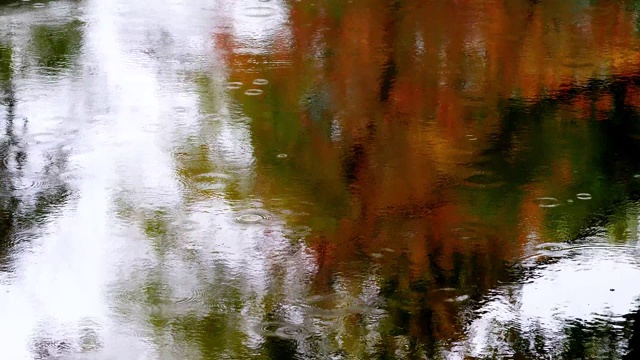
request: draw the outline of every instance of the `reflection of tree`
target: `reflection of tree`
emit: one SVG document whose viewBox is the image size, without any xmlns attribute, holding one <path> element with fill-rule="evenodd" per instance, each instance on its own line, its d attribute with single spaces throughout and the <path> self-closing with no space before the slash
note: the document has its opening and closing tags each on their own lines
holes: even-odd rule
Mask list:
<svg viewBox="0 0 640 360">
<path fill-rule="evenodd" d="M 249 172 L 242 164 L 229 160 L 227 150 L 219 141 L 230 135 L 224 131 L 243 132 L 243 124 L 227 121 L 219 112 L 221 102 L 219 85 L 206 76 L 198 76 L 197 83 L 201 102 L 200 107 L 202 114 L 196 127 L 199 131 L 173 149 L 176 171 L 184 196 L 178 206 L 149 209 L 142 208 L 125 197 L 118 201 L 119 215 L 140 228 L 148 241 L 156 263 L 137 273 L 134 279 L 129 279 L 118 285 L 122 301 L 115 303 L 121 314 L 141 321 L 140 327 L 148 330 L 160 353 L 169 357 L 215 359 L 272 358 L 269 354 L 261 355 L 253 346 L 247 333 L 250 322 L 259 322 L 268 305 L 260 303 L 264 294 L 257 294 L 251 290 L 253 280 L 242 264 L 229 264 L 225 258 L 213 251 L 211 244 L 216 242 L 217 232 L 204 223 L 207 231 L 196 237 L 181 220 L 207 211 L 208 203 L 223 199 L 232 203 L 242 201 L 246 194 L 243 190 L 243 183 L 250 181 L 245 175 Z M 172 268 L 178 272 L 189 271 L 186 276 L 191 283 L 187 294 L 177 292 L 185 289 L 172 278 Z M 279 346 L 278 341 L 270 338 L 268 342 Z M 142 309 L 136 308 L 136 304 L 142 304 Z"/>
<path fill-rule="evenodd" d="M 167 209 L 151 211 L 138 208 L 122 199 L 119 205 L 119 214 L 143 229 L 145 237 L 150 241 L 157 263 L 136 273 L 134 277 L 118 285 L 119 302 L 115 304 L 121 315 L 142 321 L 140 328 L 150 331 L 150 337 L 161 353 L 169 357 L 177 356 L 191 358 L 216 359 L 232 359 L 255 358 L 252 350 L 247 347 L 248 338 L 246 333 L 247 317 L 261 305 L 256 303 L 257 296 L 247 291 L 249 281 L 246 274 L 227 265 L 224 258 L 217 257 L 199 248 L 188 248 L 185 243 L 190 235 L 179 226 L 173 226 L 181 214 L 181 209 Z M 179 272 L 188 269 L 189 275 L 195 282 L 186 295 L 177 295 L 173 283 L 171 269 L 175 265 Z"/>
<path fill-rule="evenodd" d="M 58 72 L 70 67 L 74 57 L 78 55 L 81 47 L 82 37 L 82 29 L 83 23 L 77 19 L 68 23 L 61 25 L 38 25 L 33 28 L 32 39 L 33 52 L 36 58 L 37 64 L 50 72 Z"/>
<path fill-rule="evenodd" d="M 628 219 L 637 213 L 624 204 L 636 198 L 637 186 L 629 179 L 637 168 L 637 122 L 635 79 L 629 77 L 638 62 L 630 48 L 637 45 L 634 18 L 621 3 L 596 2 L 586 11 L 576 2 L 489 2 L 481 7 L 471 1 L 377 1 L 364 4 L 335 1 L 289 3 L 289 28 L 274 37 L 270 54 L 237 51 L 234 46 L 246 46 L 248 40 L 226 34 L 217 37 L 230 70 L 230 80 L 251 84 L 256 76 L 269 79 L 263 98 L 245 97 L 242 90 L 232 92 L 232 101 L 253 119 L 250 126 L 257 170 L 255 191 L 265 198 L 296 199 L 280 206 L 307 210 L 315 216 L 308 223 L 314 230 L 307 242 L 315 251 L 318 268 L 310 292 L 330 293 L 341 276 L 360 278 L 373 271 L 378 276 L 377 285 L 388 317 L 379 325 L 376 358 L 394 358 L 404 338 L 412 352 L 434 356 L 451 341 L 463 339 L 465 313 L 501 282 L 513 280 L 508 265 L 519 260 L 523 245 L 533 241 L 579 241 L 605 226 L 623 242 L 629 240 Z M 515 328 L 510 335 L 524 359 L 544 353 L 526 348 L 529 334 L 518 334 Z M 537 202 L 539 197 L 556 197 L 562 206 L 544 209 Z M 362 341 L 361 324 L 348 324 L 352 341 Z M 587 202 L 574 199 L 582 191 L 593 197 Z M 569 335 L 582 331 L 574 323 Z M 287 61 L 291 67 L 269 67 Z M 285 162 L 276 155 L 280 153 L 290 154 Z M 349 289 L 359 295 L 358 284 Z"/>
<path fill-rule="evenodd" d="M 622 321 L 611 319 L 592 321 L 587 322 L 576 320 L 569 321 L 565 325 L 557 339 L 551 338 L 545 338 L 545 330 L 539 325 L 523 330 L 521 325 L 517 323 L 505 324 L 495 324 L 505 329 L 503 336 L 499 341 L 500 345 L 494 349 L 488 348 L 486 352 L 494 355 L 485 358 L 536 359 L 550 358 L 559 359 L 619 359 L 625 351 L 634 321 L 629 320 L 630 316 L 626 316 Z"/>
<path fill-rule="evenodd" d="M 5 266 L 4 259 L 21 240 L 18 235 L 42 224 L 54 210 L 68 199 L 70 192 L 66 184 L 59 181 L 45 182 L 49 185 L 36 189 L 32 198 L 23 195 L 24 191 L 16 185 L 22 175 L 21 170 L 24 166 L 28 158 L 26 144 L 14 131 L 16 116 L 17 97 L 14 85 L 14 63 L 12 45 L 8 43 L 0 43 L 0 103 L 4 108 L 5 131 L 0 144 L 0 260 L 0 268 Z M 52 154 L 40 174 L 47 180 L 56 178 L 55 171 L 64 171 L 66 155 L 59 151 Z"/>
<path fill-rule="evenodd" d="M 640 144 L 635 137 L 637 133 L 635 129 L 639 115 L 636 108 L 628 105 L 627 89 L 634 89 L 636 80 L 632 77 L 618 77 L 602 81 L 592 81 L 586 86 L 570 87 L 566 90 L 532 104 L 526 105 L 515 101 L 506 107 L 500 131 L 495 136 L 496 141 L 485 152 L 489 158 L 490 169 L 518 187 L 531 186 L 539 187 L 538 196 L 554 196 L 560 199 L 575 199 L 575 194 L 585 192 L 593 196 L 589 203 L 578 207 L 572 207 L 570 211 L 550 211 L 545 215 L 546 223 L 544 234 L 549 240 L 569 241 L 589 236 L 595 227 L 608 226 L 620 211 L 625 212 L 625 207 L 619 206 L 630 199 L 638 199 L 637 185 L 631 176 L 640 169 L 640 164 L 634 154 L 640 151 Z M 604 121 L 594 121 L 597 113 L 590 111 L 584 117 L 575 114 L 585 108 L 597 109 L 598 101 L 603 98 L 612 98 L 612 104 L 606 111 Z M 548 169 L 546 176 L 540 177 L 541 169 Z M 591 99 L 585 103 L 582 99 L 586 93 Z M 563 120 L 556 121 L 560 114 Z"/>
</svg>

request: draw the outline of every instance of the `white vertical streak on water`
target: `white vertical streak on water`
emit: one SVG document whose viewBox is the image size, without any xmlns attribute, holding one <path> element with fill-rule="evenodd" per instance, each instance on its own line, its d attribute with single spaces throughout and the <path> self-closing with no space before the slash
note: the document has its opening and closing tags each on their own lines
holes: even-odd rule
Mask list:
<svg viewBox="0 0 640 360">
<path fill-rule="evenodd" d="M 27 73 L 27 79 L 17 80 L 19 95 L 26 95 L 19 104 L 19 111 L 33 122 L 28 131 L 48 132 L 66 141 L 73 196 L 16 255 L 14 275 L 0 277 L 0 359 L 31 359 L 33 343 L 43 339 L 66 342 L 76 352 L 83 324 L 94 323 L 101 343 L 96 352 L 81 355 L 99 359 L 170 359 L 176 356 L 155 339 L 138 336 L 149 332 L 147 304 L 123 304 L 139 312 L 123 314 L 116 309 L 113 288 L 140 289 L 149 274 L 161 273 L 160 280 L 179 298 L 209 287 L 208 266 L 223 264 L 230 273 L 225 275 L 238 281 L 246 298 L 259 294 L 245 319 L 245 328 L 259 345 L 261 340 L 248 327 L 264 317 L 259 304 L 271 283 L 270 265 L 281 262 L 290 245 L 282 236 L 282 222 L 275 220 L 266 226 L 258 224 L 244 225 L 233 221 L 239 211 L 260 209 L 262 203 L 231 204 L 223 199 L 205 198 L 185 206 L 171 151 L 190 135 L 212 148 L 210 160 L 250 183 L 255 159 L 248 126 L 239 124 L 223 103 L 220 107 L 222 121 L 209 129 L 198 121 L 199 100 L 188 72 L 202 70 L 224 85 L 224 71 L 197 62 L 213 57 L 211 33 L 217 19 L 226 16 L 205 9 L 213 5 L 207 1 L 88 0 L 79 4 L 85 24 L 83 46 L 78 69 L 55 78 Z M 122 194 L 139 212 L 167 209 L 176 217 L 183 215 L 198 223 L 198 229 L 180 234 L 182 241 L 197 250 L 198 261 L 192 263 L 174 254 L 160 260 L 137 220 L 118 217 L 116 198 Z M 242 15 L 254 3 L 245 1 L 232 7 L 238 37 L 256 50 L 265 44 L 285 20 L 281 7 L 270 5 L 274 15 L 268 18 Z M 311 257 L 303 249 L 288 258 L 287 275 L 289 302 L 293 303 L 306 293 L 304 278 L 313 264 Z M 28 40 L 28 27 L 33 19 L 50 20 L 64 12 L 64 3 L 50 5 L 59 12 L 20 15 L 20 35 Z M 199 313 L 204 304 L 186 304 L 163 310 L 170 316 Z M 32 147 L 27 167 L 35 172 L 46 162 Z M 69 122 L 59 127 L 60 115 L 73 123 L 74 137 L 64 138 Z M 302 318 L 295 308 L 291 313 L 292 318 Z"/>
</svg>

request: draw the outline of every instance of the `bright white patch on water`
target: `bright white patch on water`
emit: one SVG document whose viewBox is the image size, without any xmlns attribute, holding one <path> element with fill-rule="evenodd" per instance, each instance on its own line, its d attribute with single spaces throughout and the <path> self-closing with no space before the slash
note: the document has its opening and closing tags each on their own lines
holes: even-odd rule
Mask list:
<svg viewBox="0 0 640 360">
<path fill-rule="evenodd" d="M 504 339 L 505 334 L 501 330 L 517 325 L 524 333 L 539 326 L 548 341 L 563 341 L 562 329 L 567 320 L 576 320 L 589 321 L 601 316 L 620 316 L 628 313 L 640 306 L 640 286 L 630 286 L 630 284 L 640 284 L 640 263 L 637 251 L 630 247 L 625 248 L 600 246 L 561 251 L 570 251 L 574 254 L 557 262 L 535 270 L 530 274 L 532 279 L 522 285 L 512 285 L 498 289 L 488 296 L 489 301 L 476 312 L 482 315 L 471 323 L 468 329 L 469 337 L 464 343 L 457 344 L 449 355 L 453 359 L 463 355 L 482 356 L 489 345 L 508 354 L 509 348 Z"/>
</svg>

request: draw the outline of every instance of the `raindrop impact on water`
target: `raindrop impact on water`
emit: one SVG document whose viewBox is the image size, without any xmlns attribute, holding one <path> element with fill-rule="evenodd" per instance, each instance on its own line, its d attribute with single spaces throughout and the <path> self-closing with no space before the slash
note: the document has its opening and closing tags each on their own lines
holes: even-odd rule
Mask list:
<svg viewBox="0 0 640 360">
<path fill-rule="evenodd" d="M 592 195 L 588 193 L 579 193 L 576 195 L 577 199 L 582 200 L 590 200 L 592 199 Z"/>
<path fill-rule="evenodd" d="M 240 89 L 243 85 L 243 83 L 241 82 L 228 82 L 226 86 L 227 89 L 232 90 Z"/>
<path fill-rule="evenodd" d="M 560 201 L 557 199 L 553 197 L 540 197 L 536 199 L 536 201 L 540 207 L 545 208 L 551 208 L 556 207 L 560 205 Z"/>
<path fill-rule="evenodd" d="M 243 15 L 249 17 L 260 18 L 264 18 L 271 17 L 275 15 L 276 15 L 277 11 L 275 8 L 267 6 L 255 6 L 253 7 L 248 7 L 243 10 Z"/>
<path fill-rule="evenodd" d="M 245 91 L 245 95 L 251 96 L 255 96 L 260 95 L 263 93 L 263 90 L 259 89 L 249 89 Z"/>
</svg>

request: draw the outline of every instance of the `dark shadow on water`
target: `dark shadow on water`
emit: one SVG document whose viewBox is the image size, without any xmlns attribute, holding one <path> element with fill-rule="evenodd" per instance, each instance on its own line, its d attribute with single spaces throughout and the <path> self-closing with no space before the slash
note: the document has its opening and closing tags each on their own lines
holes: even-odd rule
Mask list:
<svg viewBox="0 0 640 360">
<path fill-rule="evenodd" d="M 33 183 L 34 189 L 22 189 L 17 185 L 21 180 L 23 167 L 28 160 L 27 145 L 20 136 L 15 133 L 16 109 L 18 102 L 15 91 L 14 78 L 13 50 L 11 45 L 0 43 L 0 109 L 2 113 L 0 119 L 4 119 L 4 132 L 0 147 L 0 270 L 11 270 L 10 256 L 16 245 L 30 237 L 24 235 L 43 224 L 51 214 L 55 213 L 58 208 L 68 201 L 71 195 L 71 190 L 65 182 L 58 181 L 43 183 Z M 66 161 L 66 154 L 59 152 L 52 156 L 42 170 L 42 176 L 55 177 L 47 168 L 53 168 L 63 172 Z M 29 199 L 25 197 L 25 190 L 33 191 L 33 198 Z"/>
</svg>

